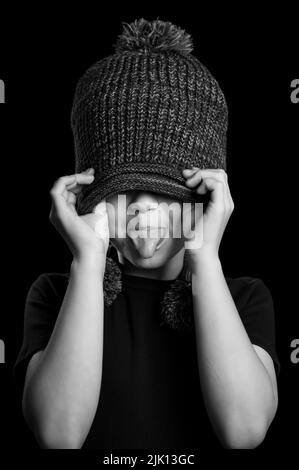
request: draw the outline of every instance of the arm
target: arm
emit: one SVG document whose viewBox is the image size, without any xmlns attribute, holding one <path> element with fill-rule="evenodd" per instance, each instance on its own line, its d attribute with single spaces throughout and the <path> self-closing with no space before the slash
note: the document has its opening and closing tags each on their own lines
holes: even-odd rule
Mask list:
<svg viewBox="0 0 299 470">
<path fill-rule="evenodd" d="M 264 349 L 251 344 L 225 280 L 218 254 L 220 243 L 227 223 L 234 208 L 234 204 L 231 196 L 225 171 L 213 169 L 202 170 L 195 168 L 182 171 L 187 186 L 194 189 L 197 194 L 204 194 L 209 191 L 211 196 L 208 206 L 199 220 L 195 220 L 195 232 L 200 235 L 196 247 L 187 251 L 191 267 L 194 316 L 199 371 L 203 396 L 210 419 L 215 431 L 223 445 L 228 448 L 254 448 L 261 443 L 274 416 L 277 408 L 277 389 L 276 378 L 272 359 Z"/>
<path fill-rule="evenodd" d="M 37 355 L 32 357 L 27 370 L 23 396 L 23 411 L 25 419 L 42 447 L 51 448 L 80 448 L 87 436 L 97 409 L 100 391 L 102 375 L 103 341 L 103 313 L 104 309 L 103 292 L 103 281 L 109 238 L 109 228 L 105 200 L 98 204 L 92 214 L 79 216 L 75 210 L 76 196 L 81 190 L 84 184 L 89 184 L 93 179 L 93 175 L 89 172 L 62 177 L 57 180 L 50 192 L 52 202 L 50 220 L 65 240 L 73 254 L 68 286 L 50 339 L 45 349 Z"/>
<path fill-rule="evenodd" d="M 225 447 L 232 448 L 253 448 L 261 443 L 275 415 L 277 407 L 277 389 L 274 368 L 272 363 L 270 372 L 267 362 L 263 362 L 248 337 L 226 283 L 222 270 L 220 260 L 201 257 L 193 272 L 192 281 L 194 314 L 199 370 L 204 401 L 211 421 L 217 435 Z"/>
<path fill-rule="evenodd" d="M 81 447 L 89 431 L 97 408 L 101 386 L 103 347 L 103 294 L 101 269 L 98 265 L 84 260 L 80 261 L 74 260 L 71 267 L 69 284 L 52 334 L 46 348 L 41 354 L 33 367 L 28 367 L 23 397 L 23 410 L 25 418 L 42 447 L 51 448 L 76 448 Z"/>
</svg>

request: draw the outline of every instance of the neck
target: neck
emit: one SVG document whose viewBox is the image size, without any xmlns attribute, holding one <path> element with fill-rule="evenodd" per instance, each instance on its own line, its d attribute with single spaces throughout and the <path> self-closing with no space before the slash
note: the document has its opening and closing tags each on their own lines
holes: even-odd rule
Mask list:
<svg viewBox="0 0 299 470">
<path fill-rule="evenodd" d="M 130 275 L 162 280 L 172 280 L 177 279 L 183 268 L 184 262 L 184 255 L 185 249 L 183 248 L 171 258 L 162 266 L 158 268 L 149 269 L 141 268 L 135 266 L 128 260 L 118 251 L 118 256 L 119 262 L 123 268 L 123 272 Z"/>
</svg>

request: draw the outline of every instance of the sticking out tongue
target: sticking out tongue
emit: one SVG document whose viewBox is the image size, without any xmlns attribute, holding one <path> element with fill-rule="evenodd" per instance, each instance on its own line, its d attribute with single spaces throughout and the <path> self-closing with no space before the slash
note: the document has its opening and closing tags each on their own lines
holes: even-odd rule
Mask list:
<svg viewBox="0 0 299 470">
<path fill-rule="evenodd" d="M 157 248 L 158 250 L 160 245 L 163 240 L 163 238 L 161 238 L 161 233 L 151 237 L 150 238 L 149 233 L 146 233 L 147 236 L 143 236 L 137 235 L 139 236 L 130 237 L 134 246 L 136 250 L 142 258 L 152 258 Z M 154 232 L 153 235 L 155 235 Z"/>
</svg>

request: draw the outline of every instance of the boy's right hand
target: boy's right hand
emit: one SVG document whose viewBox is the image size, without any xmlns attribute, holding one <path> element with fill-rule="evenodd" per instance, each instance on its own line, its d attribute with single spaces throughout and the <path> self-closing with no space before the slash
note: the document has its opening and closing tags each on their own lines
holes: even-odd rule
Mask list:
<svg viewBox="0 0 299 470">
<path fill-rule="evenodd" d="M 54 184 L 50 191 L 50 195 L 52 200 L 52 205 L 49 217 L 51 222 L 64 239 L 72 252 L 74 259 L 81 260 L 89 260 L 93 262 L 99 261 L 105 264 L 107 251 L 109 244 L 109 226 L 105 200 L 101 201 L 93 210 L 93 212 L 85 215 L 79 216 L 76 210 L 75 206 L 77 194 L 82 190 L 83 185 L 92 183 L 94 176 L 94 169 L 90 169 L 81 173 L 68 176 L 60 177 Z"/>
</svg>

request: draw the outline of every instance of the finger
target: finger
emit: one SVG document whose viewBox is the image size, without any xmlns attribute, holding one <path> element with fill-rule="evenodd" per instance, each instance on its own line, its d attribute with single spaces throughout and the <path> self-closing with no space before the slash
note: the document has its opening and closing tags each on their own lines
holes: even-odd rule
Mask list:
<svg viewBox="0 0 299 470">
<path fill-rule="evenodd" d="M 79 184 L 87 184 L 87 183 L 92 181 L 94 177 L 93 175 L 88 175 L 84 174 L 80 173 L 82 174 L 77 174 L 60 177 L 54 184 L 50 192 L 53 196 L 62 195 L 62 194 L 65 189 L 69 190 L 75 187 Z"/>
<path fill-rule="evenodd" d="M 228 184 L 227 187 L 227 193 L 229 201 L 230 209 L 232 212 L 234 209 L 234 202 L 232 197 L 231 194 L 230 189 Z"/>
<path fill-rule="evenodd" d="M 76 207 L 76 195 L 70 191 L 66 191 L 63 193 L 64 200 L 66 201 L 67 205 L 72 211 L 75 214 L 77 214 Z M 66 194 L 65 196 L 64 194 L 65 192 Z"/>
<path fill-rule="evenodd" d="M 231 211 L 231 213 L 234 209 L 234 203 L 231 195 L 229 186 L 228 181 L 228 176 L 225 170 L 223 169 L 203 169 L 195 168 L 195 170 L 200 171 L 201 171 L 201 175 L 204 179 L 205 176 L 215 177 L 219 180 L 224 182 L 224 197 L 226 209 Z M 194 168 L 192 173 L 190 173 L 190 176 L 193 176 L 194 172 Z"/>
<path fill-rule="evenodd" d="M 208 177 L 214 178 L 218 180 L 224 184 L 224 196 L 225 207 L 229 210 L 231 203 L 227 191 L 228 187 L 227 174 L 223 169 L 198 169 L 196 173 L 190 177 L 191 178 L 186 181 L 186 185 L 191 188 L 194 188 L 200 184 L 202 180 Z M 201 192 L 197 193 L 201 195 Z"/>
<path fill-rule="evenodd" d="M 66 186 L 62 194 L 62 195 L 66 200 L 69 194 L 71 193 L 75 195 L 79 195 L 77 194 L 80 193 L 84 185 L 92 183 L 94 178 L 88 178 L 86 181 L 82 182 L 78 182 L 78 179 L 74 182 L 69 185 L 66 185 Z"/>
<path fill-rule="evenodd" d="M 81 189 L 83 184 L 89 184 L 94 179 L 94 175 L 92 174 L 81 173 L 74 176 L 76 177 L 75 180 L 71 183 L 66 185 L 66 189 L 68 190 L 72 190 L 73 192 L 78 193 Z"/>
<path fill-rule="evenodd" d="M 211 194 L 210 199 L 212 203 L 216 205 L 220 209 L 226 209 L 227 203 L 225 195 L 224 183 L 218 179 L 210 177 L 205 177 L 202 181 L 201 185 L 196 188 L 195 192 L 202 195 L 209 191 Z"/>
<path fill-rule="evenodd" d="M 202 171 L 207 171 L 215 173 L 219 173 L 217 174 L 222 175 L 220 174 L 224 175 L 226 177 L 228 177 L 228 175 L 226 171 L 222 168 L 215 168 L 217 169 L 211 168 L 205 168 L 207 169 L 202 169 Z M 198 169 L 200 169 L 199 167 Z"/>
<path fill-rule="evenodd" d="M 207 169 L 202 171 L 203 175 L 206 175 L 215 178 L 223 183 L 224 195 L 224 199 L 225 207 L 227 211 L 230 209 L 231 203 L 229 197 L 228 177 L 227 174 L 224 169 Z"/>
<path fill-rule="evenodd" d="M 94 214 L 101 215 L 105 214 L 107 211 L 106 201 L 107 200 L 103 199 L 94 207 L 92 211 Z"/>
<path fill-rule="evenodd" d="M 78 179 L 75 173 L 75 180 L 73 183 L 67 184 L 65 189 L 62 194 L 62 195 L 70 206 L 71 206 L 72 211 L 76 213 L 76 195 L 82 190 L 83 184 L 83 183 L 78 183 Z M 83 175 L 92 176 L 92 178 L 89 178 L 84 184 L 89 184 L 93 181 L 94 171 L 94 167 L 93 169 L 92 167 L 80 173 Z"/>
<path fill-rule="evenodd" d="M 197 170 L 198 172 L 198 168 L 194 168 L 190 169 L 188 168 L 184 168 L 182 172 L 184 177 L 188 178 L 193 175 Z"/>
<path fill-rule="evenodd" d="M 94 174 L 95 169 L 91 167 L 81 172 L 81 173 L 85 173 L 92 174 L 90 173 Z"/>
<path fill-rule="evenodd" d="M 199 184 L 202 179 L 202 170 L 196 170 L 188 176 L 185 183 L 188 187 L 193 188 Z"/>
<path fill-rule="evenodd" d="M 206 170 L 214 173 L 214 177 L 216 177 L 222 181 L 224 182 L 224 191 L 226 207 L 227 210 L 232 210 L 234 206 L 234 205 L 230 192 L 230 190 L 228 182 L 228 175 L 224 169 L 208 169 L 210 170 Z"/>
<path fill-rule="evenodd" d="M 222 181 L 227 181 L 227 173 L 222 169 L 203 169 L 197 168 L 191 173 L 184 172 L 183 174 L 187 177 L 188 184 L 190 184 L 190 187 L 193 187 L 200 176 L 203 177 L 214 177 L 219 179 Z"/>
<path fill-rule="evenodd" d="M 73 192 L 69 191 L 68 193 L 67 191 L 67 196 L 66 198 L 67 202 L 71 207 L 75 209 L 76 200 L 76 196 Z"/>
</svg>

